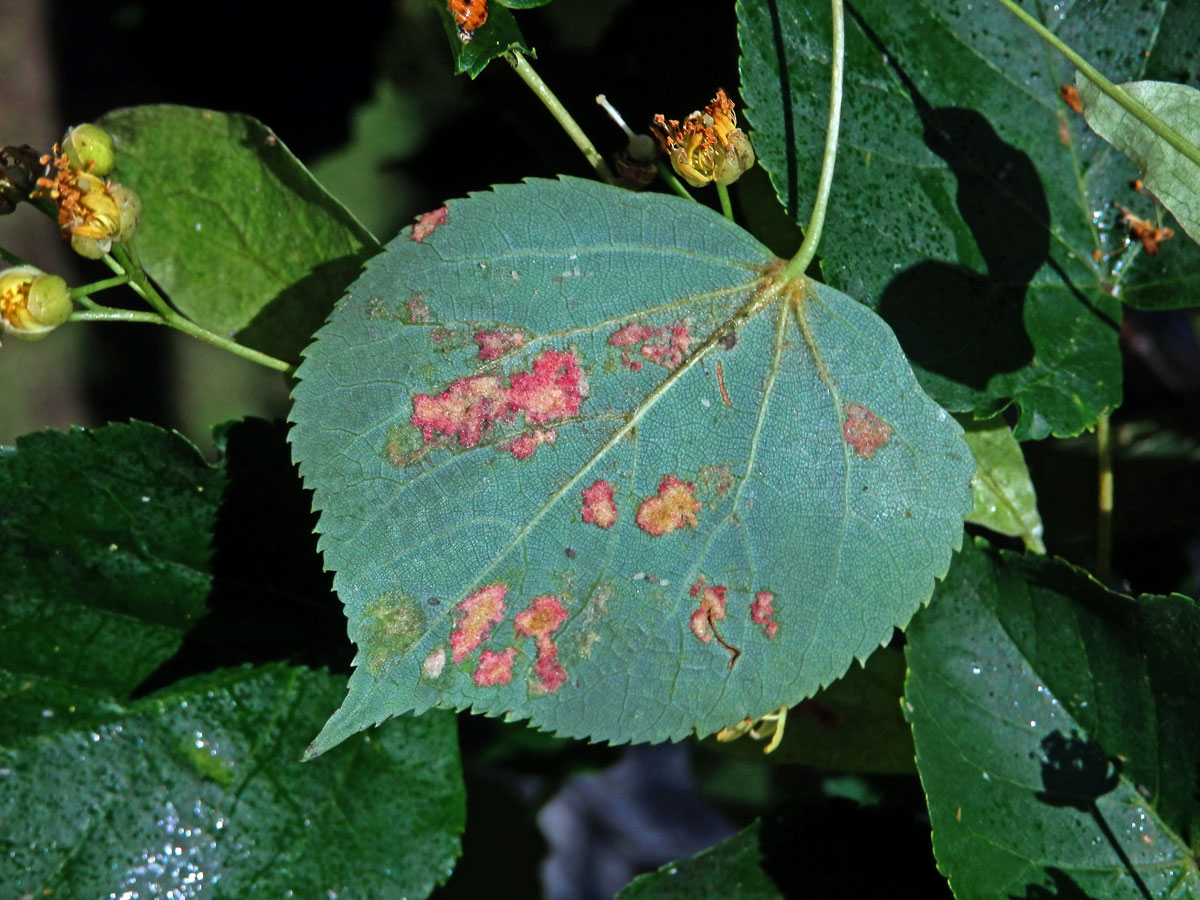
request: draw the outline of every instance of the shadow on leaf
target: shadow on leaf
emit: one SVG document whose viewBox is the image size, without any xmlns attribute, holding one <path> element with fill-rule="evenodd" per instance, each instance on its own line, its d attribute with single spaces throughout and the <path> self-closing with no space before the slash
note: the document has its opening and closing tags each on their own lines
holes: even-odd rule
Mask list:
<svg viewBox="0 0 1200 900">
<path fill-rule="evenodd" d="M 1023 895 L 1009 895 L 1010 900 L 1096 900 L 1088 894 L 1066 873 L 1055 867 L 1049 867 L 1045 870 L 1053 882 L 1052 886 L 1028 884 Z"/>
</svg>

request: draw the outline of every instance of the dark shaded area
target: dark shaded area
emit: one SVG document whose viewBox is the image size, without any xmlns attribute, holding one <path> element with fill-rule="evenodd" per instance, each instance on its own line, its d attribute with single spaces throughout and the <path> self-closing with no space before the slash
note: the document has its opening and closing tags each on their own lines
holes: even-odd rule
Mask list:
<svg viewBox="0 0 1200 900">
<path fill-rule="evenodd" d="M 1024 326 L 1024 308 L 1029 282 L 1049 257 L 1049 208 L 1039 176 L 1029 156 L 1002 140 L 984 116 L 972 109 L 932 107 L 892 52 L 852 6 L 848 8 L 856 23 L 881 52 L 905 87 L 923 127 L 926 146 L 944 160 L 957 180 L 956 205 L 984 260 L 985 274 L 933 259 L 917 264 L 894 278 L 881 295 L 878 311 L 894 330 L 910 359 L 925 370 L 977 390 L 984 390 L 993 376 L 1025 367 L 1033 358 L 1033 347 Z"/>
<path fill-rule="evenodd" d="M 923 804 L 913 808 L 898 806 L 862 806 L 843 798 L 792 799 L 762 820 L 760 832 L 761 866 L 787 898 L 881 897 L 921 900 L 952 897 L 947 881 L 937 872 L 931 845 L 928 821 L 912 810 L 924 811 Z M 868 862 L 864 862 L 864 848 L 870 848 Z"/>
<path fill-rule="evenodd" d="M 1151 893 L 1096 804 L 1097 799 L 1115 789 L 1120 781 L 1121 761 L 1107 756 L 1095 741 L 1081 737 L 1074 730 L 1069 738 L 1058 729 L 1041 741 L 1043 756 L 1041 771 L 1044 790 L 1036 794 L 1037 799 L 1052 806 L 1073 808 L 1090 815 L 1102 833 L 1142 897 L 1150 900 Z"/>
<path fill-rule="evenodd" d="M 228 666 L 279 660 L 348 672 L 353 649 L 347 640 L 341 604 L 332 591 L 332 574 L 324 571 L 316 550 L 315 515 L 311 510 L 311 493 L 304 490 L 290 458 L 285 423 L 250 419 L 222 428 L 218 436 L 228 478 L 214 533 L 213 588 L 208 600 L 209 612 L 186 636 L 180 650 L 141 685 L 137 694 L 146 695 L 180 678 Z"/>
<path fill-rule="evenodd" d="M 1051 878 L 1053 885 L 1049 887 L 1042 885 L 1027 884 L 1024 895 L 1009 895 L 1010 900 L 1096 900 L 1079 887 L 1077 883 L 1064 872 L 1056 867 L 1048 867 L 1045 871 Z"/>
<path fill-rule="evenodd" d="M 1068 806 L 1084 812 L 1092 812 L 1097 799 L 1115 789 L 1120 779 L 1120 762 L 1106 756 L 1098 744 L 1091 740 L 1082 738 L 1075 732 L 1069 737 L 1056 729 L 1041 742 L 1043 757 L 1041 772 L 1044 790 L 1036 794 L 1038 800 L 1053 806 Z"/>
<path fill-rule="evenodd" d="M 315 266 L 307 276 L 289 286 L 264 307 L 235 337 L 241 343 L 298 366 L 301 353 L 327 319 L 338 299 L 343 295 L 345 287 L 355 280 L 367 260 L 377 252 L 376 247 L 369 247 L 360 253 L 346 256 Z"/>
</svg>

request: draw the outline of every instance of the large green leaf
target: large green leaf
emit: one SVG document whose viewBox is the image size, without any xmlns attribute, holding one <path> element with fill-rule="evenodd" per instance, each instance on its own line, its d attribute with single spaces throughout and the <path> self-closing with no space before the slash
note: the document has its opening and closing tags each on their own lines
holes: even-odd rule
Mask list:
<svg viewBox="0 0 1200 900">
<path fill-rule="evenodd" d="M 918 766 L 927 795 L 937 860 L 958 898 L 1036 897 L 1055 886 L 1057 895 L 1098 897 L 1200 896 L 1194 849 L 1200 826 L 1200 718 L 1199 609 L 1187 597 L 1144 596 L 1136 600 L 1107 592 L 1084 573 L 1043 557 L 996 553 L 981 542 L 961 551 L 929 609 L 915 619 L 908 632 L 905 707 L 913 727 Z"/>
<path fill-rule="evenodd" d="M 226 670 L 177 683 L 168 690 L 131 704 L 116 703 L 87 717 L 70 716 L 37 682 L 29 685 L 61 727 L 0 745 L 4 790 L 0 796 L 0 881 L 13 897 L 237 897 L 269 896 L 372 898 L 424 897 L 447 876 L 456 857 L 465 809 L 453 716 L 446 714 L 398 720 L 385 733 L 357 738 L 315 765 L 301 763 L 296 752 L 340 692 L 340 679 L 297 667 L 275 666 Z"/>
<path fill-rule="evenodd" d="M 202 615 L 210 581 L 208 572 L 209 542 L 224 481 L 221 471 L 208 465 L 185 438 L 157 427 L 137 422 L 66 434 L 49 431 L 22 437 L 15 448 L 0 449 L 0 607 L 0 660 L 7 711 L 0 735 L 39 721 L 42 709 L 18 688 L 23 677 L 36 676 L 52 679 L 68 693 L 97 694 L 125 697 L 178 648 L 184 633 Z"/>
<path fill-rule="evenodd" d="M 1076 80 L 1088 125 L 1102 137 L 1130 157 L 1142 175 L 1146 188 L 1169 210 L 1193 239 L 1200 241 L 1200 168 L 1113 100 L 1104 94 L 1083 73 L 1077 73 Z M 1188 85 L 1151 81 L 1137 81 L 1120 85 L 1121 90 L 1169 124 L 1195 147 L 1200 147 L 1200 90 Z"/>
<path fill-rule="evenodd" d="M 117 153 L 116 178 L 139 192 L 144 210 L 134 241 L 145 269 L 167 292 L 180 311 L 203 326 L 221 333 L 241 332 L 240 341 L 289 359 L 296 359 L 347 284 L 356 277 L 364 259 L 379 248 L 375 240 L 309 173 L 270 129 L 249 116 L 160 104 L 116 110 L 99 121 L 113 135 Z"/>
<path fill-rule="evenodd" d="M 1134 168 L 1089 131 L 1059 98 L 1059 86 L 1073 81 L 1073 68 L 998 4 L 935 0 L 903 3 L 863 0 L 847 18 L 847 74 L 839 155 L 821 250 L 827 281 L 872 306 L 893 326 L 923 386 L 946 408 L 987 418 L 1012 401 L 1020 406 L 1017 439 L 1078 434 L 1120 401 L 1119 306 L 1114 297 L 1145 306 L 1180 305 L 1200 287 L 1200 248 L 1177 242 L 1157 257 L 1116 253 L 1124 239 L 1114 201 L 1132 207 L 1148 203 L 1130 188 Z M 829 93 L 830 14 L 827 2 L 739 3 L 743 97 L 756 151 L 793 217 L 806 221 L 820 166 Z M 1183 3 L 1127 4 L 1039 8 L 1058 35 L 1111 74 L 1138 76 L 1169 56 L 1162 45 L 1194 48 L 1200 39 L 1200 15 Z M 1159 43 L 1147 45 L 1130 35 L 1157 35 Z"/>
<path fill-rule="evenodd" d="M 622 741 L 703 735 L 810 695 L 888 639 L 928 596 L 960 538 L 974 465 L 957 424 L 922 394 L 888 328 L 872 312 L 839 292 L 807 281 L 781 283 L 779 262 L 743 231 L 699 204 L 567 178 L 503 187 L 451 203 L 393 241 L 343 300 L 305 357 L 293 408 L 295 458 L 321 512 L 322 546 L 359 651 L 347 699 L 313 746 L 314 754 L 393 714 L 439 706 L 524 718 L 563 735 Z"/>
</svg>

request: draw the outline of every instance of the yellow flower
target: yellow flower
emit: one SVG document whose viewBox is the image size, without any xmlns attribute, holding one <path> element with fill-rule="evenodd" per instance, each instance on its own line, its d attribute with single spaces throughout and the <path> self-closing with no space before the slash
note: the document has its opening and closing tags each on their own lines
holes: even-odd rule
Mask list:
<svg viewBox="0 0 1200 900">
<path fill-rule="evenodd" d="M 651 129 L 669 157 L 676 173 L 695 188 L 714 182 L 724 185 L 732 183 L 754 164 L 754 154 L 747 136 L 738 128 L 734 104 L 720 88 L 715 98 L 704 110 L 690 113 L 681 124 L 678 120 L 667 120 L 660 114 L 654 116 Z"/>
<path fill-rule="evenodd" d="M 53 176 L 38 178 L 33 197 L 46 197 L 54 201 L 58 214 L 58 222 L 65 235 L 70 235 L 73 249 L 85 256 L 99 258 L 109 251 L 113 242 L 127 240 L 134 232 L 141 207 L 140 200 L 132 190 L 73 165 L 69 156 L 56 145 L 53 154 L 42 157 L 40 162 L 52 168 Z"/>
</svg>

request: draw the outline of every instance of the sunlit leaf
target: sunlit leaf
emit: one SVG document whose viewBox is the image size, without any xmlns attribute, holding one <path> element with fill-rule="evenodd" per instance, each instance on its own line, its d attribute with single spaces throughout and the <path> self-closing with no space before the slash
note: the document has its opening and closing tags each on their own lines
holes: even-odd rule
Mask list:
<svg viewBox="0 0 1200 900">
<path fill-rule="evenodd" d="M 1019 444 L 1004 420 L 998 417 L 989 420 L 964 423 L 966 439 L 978 464 L 976 473 L 972 480 L 974 507 L 967 521 L 982 525 L 1000 534 L 1021 537 L 1027 548 L 1035 552 L 1045 553 L 1042 537 L 1044 528 L 1037 506 L 1036 494 Z"/>
<path fill-rule="evenodd" d="M 113 134 L 117 152 L 116 179 L 138 191 L 144 207 L 134 242 L 146 270 L 183 314 L 219 334 L 238 332 L 242 343 L 294 360 L 366 258 L 379 247 L 372 236 L 310 174 L 271 130 L 251 117 L 178 106 L 158 105 L 121 109 L 104 116 L 99 123 Z"/>
<path fill-rule="evenodd" d="M 960 538 L 974 464 L 956 423 L 922 394 L 887 326 L 850 297 L 810 281 L 782 282 L 781 264 L 750 236 L 703 206 L 660 195 L 636 195 L 592 182 L 566 179 L 500 187 L 430 212 L 371 263 L 305 356 L 293 411 L 295 456 L 320 513 L 321 547 L 346 610 L 358 653 L 347 699 L 314 746 L 315 753 L 392 714 L 441 706 L 522 718 L 563 735 L 625 742 L 702 735 L 808 696 L 887 640 L 928 596 Z"/>
<path fill-rule="evenodd" d="M 958 899 L 1001 897 L 1103 897 L 1198 896 L 1200 885 L 1192 849 L 1200 808 L 1196 787 L 1200 763 L 1200 674 L 1195 647 L 1200 646 L 1200 610 L 1183 596 L 1130 598 L 1108 592 L 1085 573 L 1045 557 L 991 551 L 983 542 L 963 548 L 928 609 L 915 618 L 908 632 L 905 708 L 914 730 L 918 766 L 929 803 L 935 854 Z"/>
<path fill-rule="evenodd" d="M 1194 240 L 1200 240 L 1200 166 L 1190 160 L 1105 94 L 1081 73 L 1077 73 L 1076 81 L 1088 125 L 1106 140 L 1127 155 L 1137 167 L 1147 190 L 1166 207 Z M 1151 81 L 1137 81 L 1118 85 L 1123 91 L 1171 126 L 1194 146 L 1200 148 L 1200 91 L 1188 85 Z"/>
</svg>

